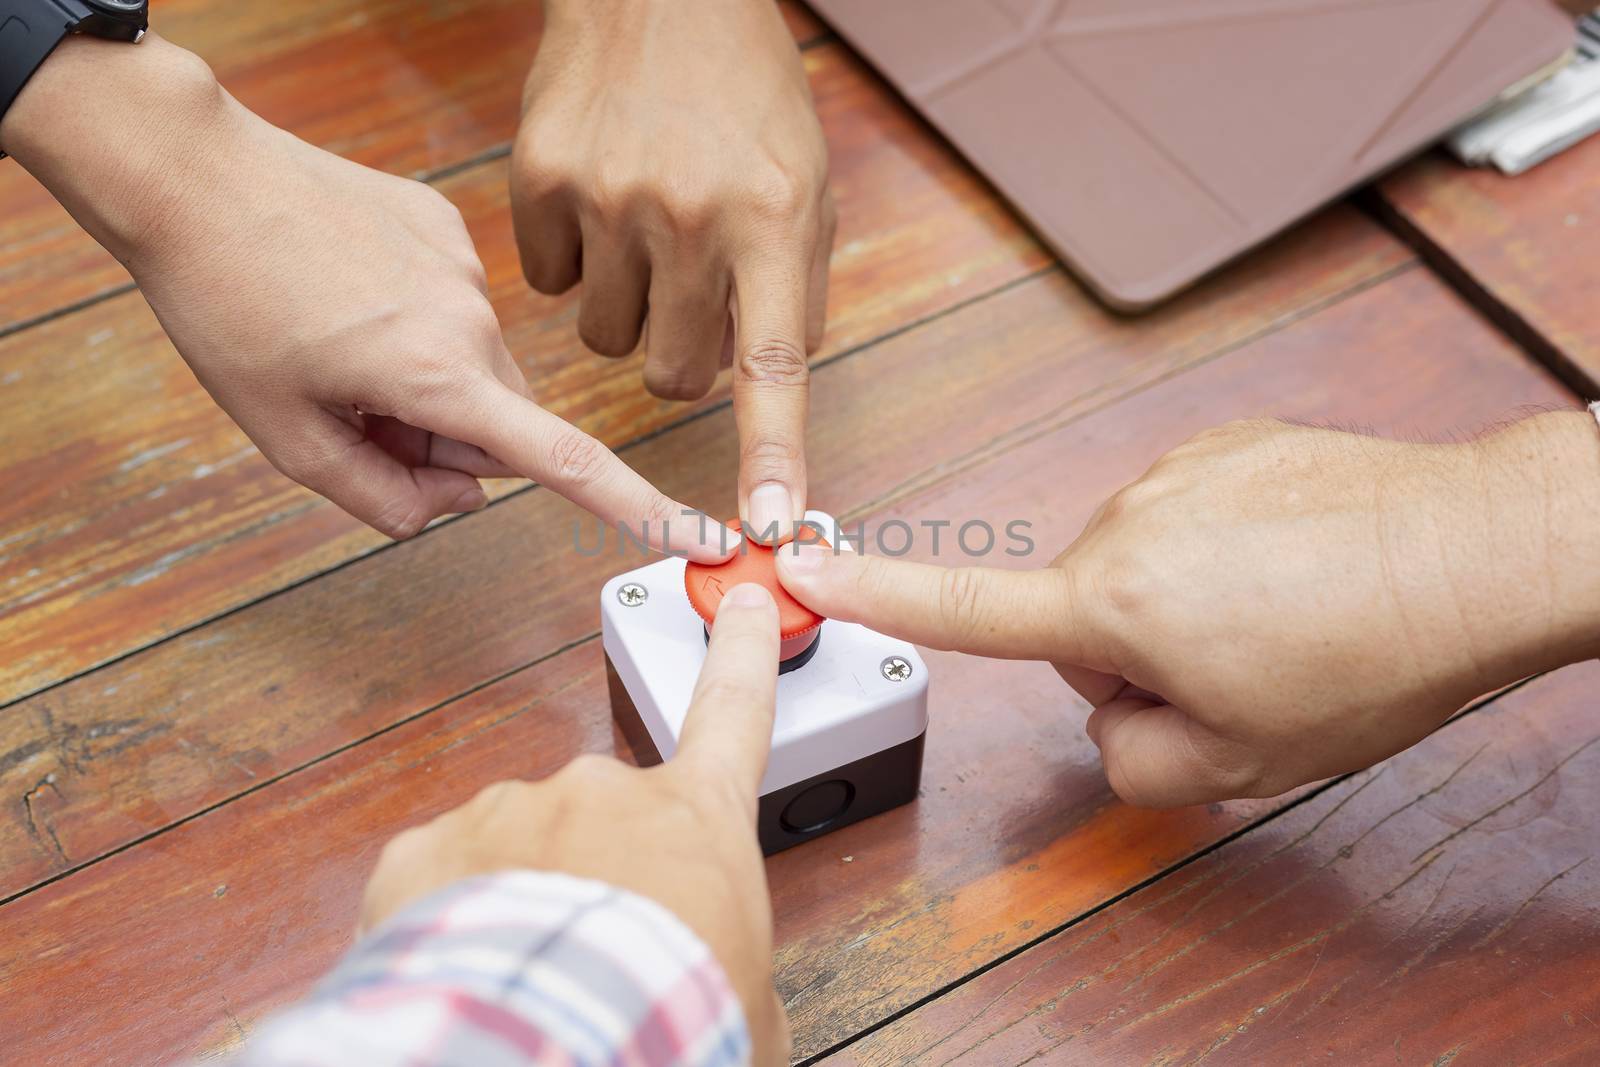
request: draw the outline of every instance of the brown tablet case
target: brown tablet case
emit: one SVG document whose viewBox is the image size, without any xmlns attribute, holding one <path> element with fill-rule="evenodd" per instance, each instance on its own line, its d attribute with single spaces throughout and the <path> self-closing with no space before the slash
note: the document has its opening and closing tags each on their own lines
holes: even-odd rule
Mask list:
<svg viewBox="0 0 1600 1067">
<path fill-rule="evenodd" d="M 1129 311 L 1147 308 L 1415 151 L 1568 54 L 1574 41 L 1573 23 L 1547 0 L 809 0 L 814 8 L 867 57 L 1005 194 L 1067 265 L 1112 306 Z"/>
</svg>

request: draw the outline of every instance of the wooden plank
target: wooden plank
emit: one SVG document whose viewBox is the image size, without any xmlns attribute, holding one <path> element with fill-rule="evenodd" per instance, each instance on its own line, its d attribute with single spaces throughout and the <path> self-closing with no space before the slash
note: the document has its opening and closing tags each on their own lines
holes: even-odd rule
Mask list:
<svg viewBox="0 0 1600 1067">
<path fill-rule="evenodd" d="M 1600 883 L 1600 827 L 1591 815 L 1600 799 L 1600 728 L 1592 709 L 1600 667 L 1591 662 L 1548 675 L 1452 723 L 1422 745 L 1350 780 L 938 998 L 823 1062 L 831 1065 L 1162 1062 L 1337 1063 L 1516 1063 L 1593 1062 L 1600 1050 L 1600 935 L 1591 918 Z"/>
<path fill-rule="evenodd" d="M 1600 334 L 1593 322 L 1593 294 L 1600 290 L 1600 258 L 1592 253 L 1600 234 L 1600 138 L 1593 138 L 1519 177 L 1509 178 L 1492 169 L 1466 169 L 1440 153 L 1421 158 L 1379 185 L 1386 208 L 1405 232 L 1502 325 L 1591 397 L 1600 395 Z"/>
<path fill-rule="evenodd" d="M 810 9 L 808 5 L 797 0 L 778 0 L 779 7 L 795 39 L 804 47 L 831 36 L 830 31 Z"/>
<path fill-rule="evenodd" d="M 0 509 L 0 635 L 9 652 L 0 669 L 1 703 L 386 543 L 383 538 L 276 473 L 193 380 L 138 294 L 131 293 L 0 341 L 0 477 L 9 489 Z M 1048 259 L 981 182 L 838 45 L 806 53 L 818 106 L 831 142 L 841 229 L 833 271 L 832 320 L 822 360 L 1038 270 Z M 577 292 L 553 301 L 530 291 L 521 278 L 509 218 L 504 160 L 450 178 L 439 187 L 460 206 L 483 257 L 507 340 L 544 405 L 616 446 L 726 400 L 725 384 L 705 402 L 692 406 L 656 401 L 640 386 L 641 360 L 604 361 L 584 351 L 575 334 Z M 1330 277 L 1339 275 L 1377 247 L 1369 239 L 1330 252 Z M 1357 270 L 1382 268 L 1368 259 Z"/>
<path fill-rule="evenodd" d="M 225 86 L 261 116 L 311 142 L 368 165 L 396 173 L 419 175 L 450 166 L 510 142 L 517 126 L 521 83 L 539 41 L 540 5 L 532 0 L 454 0 L 448 3 L 421 3 L 416 0 L 326 0 L 313 5 L 267 5 L 248 11 L 217 0 L 166 0 L 152 11 L 154 29 L 206 59 Z M 0 295 L 0 331 L 131 284 L 126 271 L 82 232 L 39 184 L 13 163 L 0 169 Z M 809 12 L 790 0 L 779 3 L 796 39 L 809 44 L 826 33 Z"/>
<path fill-rule="evenodd" d="M 592 639 L 7 904 L 0 930 L 0 1024 L 17 1056 L 97 1060 L 109 1049 L 138 1062 L 200 1051 L 239 1036 L 261 1013 L 293 996 L 345 946 L 360 882 L 381 839 L 506 775 L 540 775 L 580 751 L 611 746 L 600 654 Z M 1082 711 L 1043 665 L 1012 665 L 933 655 L 936 682 L 923 794 L 917 803 L 774 858 L 768 865 L 778 919 L 778 974 L 802 1055 L 821 1051 L 1273 810 L 1269 801 L 1153 813 L 1125 808 L 1110 796 L 1081 727 Z M 1519 403 L 1563 401 L 1563 393 L 1428 276 L 1413 270 L 1109 407 L 1050 383 L 1055 372 L 1026 342 L 1055 300 L 1068 308 L 1085 299 L 1057 278 L 1040 279 L 880 348 L 886 359 L 838 361 L 818 378 L 879 420 L 874 383 L 933 371 L 945 346 L 969 356 L 973 337 L 993 330 L 996 354 L 1024 346 L 1035 376 L 969 408 L 969 422 L 931 407 L 922 418 L 968 451 L 995 434 L 979 413 L 1003 407 L 1019 436 L 977 465 L 903 496 L 875 470 L 926 440 L 914 425 L 894 425 L 891 448 L 861 433 L 822 451 L 825 464 L 855 467 L 854 498 L 893 502 L 854 510 L 877 517 L 1024 517 L 1034 522 L 1042 559 L 1070 537 L 1099 499 L 1180 438 L 1231 416 L 1260 411 L 1363 420 L 1381 430 L 1437 432 L 1489 420 Z M 251 736 L 266 749 L 303 717 L 343 718 L 347 699 L 393 704 L 395 687 L 410 684 L 415 701 L 436 675 L 456 672 L 446 646 L 459 638 L 483 653 L 496 644 L 538 648 L 527 623 L 555 629 L 594 593 L 595 581 L 518 565 L 546 523 L 526 517 L 496 545 L 476 540 L 492 523 L 466 521 L 240 614 L 245 623 L 278 611 L 277 622 L 232 635 L 224 623 L 189 667 L 148 661 L 129 677 L 103 670 L 91 681 L 139 686 L 203 687 L 129 729 L 175 724 L 164 736 L 169 756 L 143 780 L 110 786 L 143 797 L 124 817 L 168 819 L 183 808 L 159 787 L 179 761 L 172 742 L 179 732 L 195 739 L 222 778 L 261 754 L 205 738 L 182 705 L 206 705 L 208 721 L 226 716 L 226 699 L 277 709 Z M 649 472 L 729 458 L 716 415 L 661 437 L 635 454 Z M 452 542 L 451 569 L 435 571 L 418 554 L 387 583 L 378 572 L 401 556 Z M 1060 363 L 1078 360 L 1064 315 L 1051 323 Z M 36 791 L 41 804 L 78 802 L 76 781 L 57 798 L 54 781 Z M 549 495 L 530 493 L 478 517 L 502 517 Z M 80 991 L 69 1011 L 61 1009 L 64 988 Z M 349 650 L 336 660 L 322 650 L 344 642 Z M 160 697 L 152 687 L 131 708 Z"/>
<path fill-rule="evenodd" d="M 9 707 L 0 723 L 0 797 L 22 798 L 48 779 L 51 788 L 28 803 L 9 802 L 0 836 L 0 897 L 76 864 L 579 639 L 597 624 L 592 609 L 576 610 L 620 564 L 613 558 L 575 558 L 570 547 L 576 508 L 537 490 L 514 499 Z M 1061 276 L 1038 279 L 815 371 L 810 461 L 818 506 L 849 512 L 989 445 L 993 439 L 1052 412 L 1100 406 L 1191 363 L 1208 359 L 1408 262 L 1393 243 L 1352 212 L 1338 212 L 1137 326 L 1110 318 Z M 119 584 L 92 609 L 52 624 L 61 644 L 85 640 L 75 629 L 106 620 L 87 636 L 111 645 L 158 608 L 177 615 L 248 587 L 264 561 L 322 559 L 290 538 L 307 527 L 279 521 L 257 537 L 214 538 L 222 550 L 187 562 L 188 575 Z M 726 407 L 626 452 L 626 459 L 679 498 L 731 515 L 736 461 L 731 412 Z M 6 633 L 15 657 L 52 646 L 28 643 L 42 622 Z"/>
</svg>

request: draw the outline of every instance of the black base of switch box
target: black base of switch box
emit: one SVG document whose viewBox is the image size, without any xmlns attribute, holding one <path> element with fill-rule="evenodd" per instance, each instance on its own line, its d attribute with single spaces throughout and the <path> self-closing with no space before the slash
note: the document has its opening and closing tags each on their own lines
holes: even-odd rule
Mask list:
<svg viewBox="0 0 1600 1067">
<path fill-rule="evenodd" d="M 763 851 L 767 856 L 914 800 L 919 789 L 926 732 L 909 740 L 760 796 L 758 815 L 758 836 Z M 630 752 L 637 766 L 653 766 L 663 761 L 629 694 L 607 655 L 606 668 L 618 748 Z"/>
</svg>

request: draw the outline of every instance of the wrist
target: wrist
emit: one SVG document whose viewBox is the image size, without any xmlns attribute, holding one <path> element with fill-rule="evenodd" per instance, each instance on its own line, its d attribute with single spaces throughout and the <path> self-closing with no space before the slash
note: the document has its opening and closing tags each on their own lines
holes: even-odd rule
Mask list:
<svg viewBox="0 0 1600 1067">
<path fill-rule="evenodd" d="M 39 180 L 101 244 L 126 263 L 178 200 L 194 194 L 194 164 L 214 141 L 214 132 L 231 120 L 231 101 L 201 59 L 151 33 L 139 45 L 75 36 L 65 39 L 35 73 L 0 122 L 0 145 Z"/>
<path fill-rule="evenodd" d="M 571 33 L 594 38 L 598 48 L 608 51 L 631 40 L 641 38 L 663 25 L 704 24 L 712 34 L 727 30 L 731 20 L 739 18 L 743 9 L 765 5 L 773 10 L 766 13 L 776 16 L 776 7 L 771 0 L 543 0 L 544 33 Z M 615 57 L 601 57 L 615 63 Z"/>
<path fill-rule="evenodd" d="M 1541 413 L 1462 447 L 1472 450 L 1481 504 L 1474 517 L 1476 550 L 1461 554 L 1451 578 L 1463 604 L 1463 618 L 1470 618 L 1493 685 L 1501 685 L 1600 653 L 1600 427 L 1587 411 Z"/>
</svg>

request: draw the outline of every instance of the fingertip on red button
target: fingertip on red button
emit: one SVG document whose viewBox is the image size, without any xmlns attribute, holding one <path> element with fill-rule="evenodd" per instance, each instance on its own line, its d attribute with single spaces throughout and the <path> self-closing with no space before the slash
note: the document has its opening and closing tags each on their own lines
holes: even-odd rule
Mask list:
<svg viewBox="0 0 1600 1067">
<path fill-rule="evenodd" d="M 731 559 L 721 564 L 688 563 L 685 572 L 685 590 L 691 606 L 708 626 L 714 623 L 717 609 L 727 591 L 742 583 L 755 583 L 767 589 L 779 609 L 780 638 L 785 640 L 799 636 L 818 627 L 824 618 L 797 601 L 778 581 L 774 549 L 745 538 Z M 802 527 L 801 543 L 827 545 L 826 539 L 808 527 Z M 776 551 L 793 551 L 792 547 L 786 544 Z"/>
</svg>

